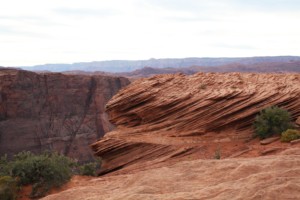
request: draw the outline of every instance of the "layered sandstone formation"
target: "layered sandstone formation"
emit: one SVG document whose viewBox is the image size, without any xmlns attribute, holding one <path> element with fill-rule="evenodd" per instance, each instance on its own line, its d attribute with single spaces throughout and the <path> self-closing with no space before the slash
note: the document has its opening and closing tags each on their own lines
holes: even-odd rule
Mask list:
<svg viewBox="0 0 300 200">
<path fill-rule="evenodd" d="M 286 150 L 278 155 L 252 158 L 241 158 L 214 160 L 202 160 L 186 161 L 150 170 L 140 171 L 136 173 L 112 176 L 106 176 L 91 180 L 79 182 L 71 181 L 73 187 L 65 191 L 45 197 L 44 200 L 80 200 L 84 199 L 95 200 L 133 200 L 137 199 L 150 200 L 182 200 L 187 199 L 192 200 L 220 200 L 237 199 L 241 200 L 250 199 L 278 200 L 289 199 L 299 199 L 300 193 L 300 145 L 298 148 Z"/>
<path fill-rule="evenodd" d="M 76 158 L 81 161 L 92 159 L 92 154 L 88 146 L 104 135 L 105 132 L 112 130 L 112 125 L 108 122 L 107 117 L 104 111 L 104 106 L 111 97 L 121 88 L 129 84 L 129 80 L 125 78 L 102 76 L 65 75 L 57 73 L 41 74 L 26 71 L 9 69 L 0 69 L 0 155 L 6 154 L 11 155 L 23 150 L 29 150 L 35 152 L 40 152 L 44 150 L 54 150 Z"/>
<path fill-rule="evenodd" d="M 227 73 L 223 74 L 211 73 L 199 73 L 191 76 L 181 74 L 171 75 L 160 75 L 145 79 L 141 79 L 136 81 L 112 98 L 107 105 L 107 110 L 111 122 L 117 126 L 115 130 L 107 134 L 100 140 L 92 145 L 95 154 L 103 158 L 104 162 L 103 168 L 100 174 L 105 174 L 110 172 L 119 173 L 132 173 L 146 168 L 158 166 L 162 163 L 172 163 L 184 160 L 202 158 L 212 158 L 216 154 L 221 154 L 222 158 L 252 155 L 256 156 L 268 154 L 268 152 L 279 152 L 287 148 L 290 144 L 281 144 L 275 151 L 255 144 L 259 142 L 251 140 L 253 134 L 252 125 L 255 116 L 261 109 L 273 105 L 277 105 L 290 111 L 294 120 L 300 116 L 300 74 L 253 74 Z"/>
</svg>

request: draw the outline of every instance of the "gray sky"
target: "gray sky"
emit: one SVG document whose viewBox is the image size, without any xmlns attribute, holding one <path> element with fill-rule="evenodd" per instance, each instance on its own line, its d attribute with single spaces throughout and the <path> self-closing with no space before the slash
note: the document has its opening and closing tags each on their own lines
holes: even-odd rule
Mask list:
<svg viewBox="0 0 300 200">
<path fill-rule="evenodd" d="M 164 0 L 25 0 L 1 0 L 0 13 L 0 66 L 20 66 L 50 63 L 69 63 L 85 61 L 93 61 L 119 59 L 135 59 L 198 57 L 229 57 L 252 56 L 300 55 L 300 1 L 296 0 Z"/>
</svg>

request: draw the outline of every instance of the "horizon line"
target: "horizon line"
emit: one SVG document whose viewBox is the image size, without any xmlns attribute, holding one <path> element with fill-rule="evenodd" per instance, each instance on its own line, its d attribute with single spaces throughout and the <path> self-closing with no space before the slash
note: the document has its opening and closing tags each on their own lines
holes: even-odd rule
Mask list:
<svg viewBox="0 0 300 200">
<path fill-rule="evenodd" d="M 70 65 L 84 63 L 103 62 L 123 61 L 129 61 L 133 62 L 138 61 L 160 60 L 176 59 L 180 60 L 181 59 L 194 59 L 192 58 L 201 59 L 220 59 L 224 58 L 228 59 L 241 58 L 241 59 L 246 58 L 256 58 L 275 57 L 300 57 L 300 54 L 299 56 L 293 55 L 276 55 L 272 56 L 238 56 L 234 57 L 230 56 L 229 57 L 225 56 L 224 57 L 220 56 L 212 57 L 207 56 L 203 57 L 180 57 L 182 58 L 176 57 L 178 58 L 173 57 L 159 58 L 139 59 L 117 59 L 99 60 L 87 61 L 83 61 L 68 63 L 48 63 L 32 65 L 22 66 L 21 65 L 17 66 L 2 66 L 5 67 L 16 67 L 14 68 L 21 67 L 28 68 L 37 66 L 52 65 Z"/>
</svg>

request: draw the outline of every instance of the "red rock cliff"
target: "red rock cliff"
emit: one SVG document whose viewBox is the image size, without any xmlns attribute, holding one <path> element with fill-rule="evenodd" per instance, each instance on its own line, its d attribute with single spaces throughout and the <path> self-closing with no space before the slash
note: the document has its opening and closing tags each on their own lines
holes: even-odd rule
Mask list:
<svg viewBox="0 0 300 200">
<path fill-rule="evenodd" d="M 288 109 L 292 114 L 294 121 L 300 114 L 300 74 L 251 74 L 227 73 L 223 74 L 211 73 L 200 73 L 190 76 L 180 74 L 174 75 L 160 75 L 136 81 L 112 98 L 107 105 L 107 109 L 111 122 L 117 126 L 115 130 L 107 134 L 100 140 L 91 146 L 96 154 L 104 159 L 103 174 L 124 168 L 131 169 L 141 168 L 148 165 L 195 155 L 200 158 L 204 158 L 212 151 L 210 143 L 204 143 L 208 137 L 210 142 L 217 142 L 222 148 L 222 156 L 231 156 L 236 151 L 242 149 L 234 149 L 234 141 L 244 141 L 252 136 L 252 125 L 255 115 L 262 109 L 268 106 L 275 105 Z M 231 142 L 231 151 L 222 145 L 227 142 Z"/>
<path fill-rule="evenodd" d="M 26 71 L 9 69 L 0 69 L 0 155 L 7 154 L 11 155 L 22 150 L 28 150 L 38 152 L 45 150 L 55 150 L 76 158 L 82 161 L 89 160 L 92 155 L 88 145 L 104 135 L 105 132 L 112 130 L 112 125 L 108 122 L 107 117 L 104 111 L 104 106 L 111 97 L 121 88 L 129 84 L 128 79 L 119 77 L 98 76 L 69 75 L 65 75 L 57 73 L 41 74 Z"/>
</svg>

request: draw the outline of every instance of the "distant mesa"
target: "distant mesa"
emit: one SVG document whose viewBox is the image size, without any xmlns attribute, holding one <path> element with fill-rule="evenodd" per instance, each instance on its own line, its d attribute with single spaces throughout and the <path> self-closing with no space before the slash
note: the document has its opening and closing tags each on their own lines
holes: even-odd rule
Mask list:
<svg viewBox="0 0 300 200">
<path fill-rule="evenodd" d="M 115 73 L 111 73 L 111 75 L 125 76 L 126 77 L 133 78 L 148 77 L 159 74 L 169 74 L 182 73 L 187 75 L 191 75 L 200 72 L 242 72 L 265 73 L 294 73 L 292 72 L 300 73 L 300 61 L 292 61 L 294 62 L 288 61 L 290 62 L 266 62 L 255 64 L 243 64 L 235 63 L 219 66 L 212 66 L 208 67 L 202 66 L 194 66 L 178 68 L 170 68 L 172 67 L 164 68 L 160 68 L 146 67 L 131 72 Z"/>
<path fill-rule="evenodd" d="M 160 59 L 138 60 L 119 60 L 103 61 L 85 62 L 70 64 L 50 64 L 40 65 L 28 67 L 22 67 L 25 69 L 35 71 L 50 71 L 54 72 L 75 71 L 79 71 L 94 72 L 98 71 L 114 73 L 126 72 L 130 72 L 141 69 L 145 67 L 158 68 L 158 69 L 165 68 L 178 68 L 176 69 L 188 68 L 192 66 L 197 66 L 197 69 L 193 68 L 192 69 L 198 71 L 226 71 L 226 72 L 233 71 L 244 71 L 251 72 L 255 71 L 262 72 L 269 72 L 288 71 L 291 69 L 286 69 L 285 65 L 292 67 L 291 65 L 298 65 L 295 70 L 295 66 L 291 70 L 299 72 L 299 67 L 300 57 L 296 56 L 275 56 L 273 57 L 252 57 L 230 58 L 189 58 L 175 59 L 171 58 L 167 59 Z M 280 63 L 284 65 L 284 66 L 278 66 L 274 63 Z M 201 70 L 198 66 L 202 68 Z"/>
</svg>

